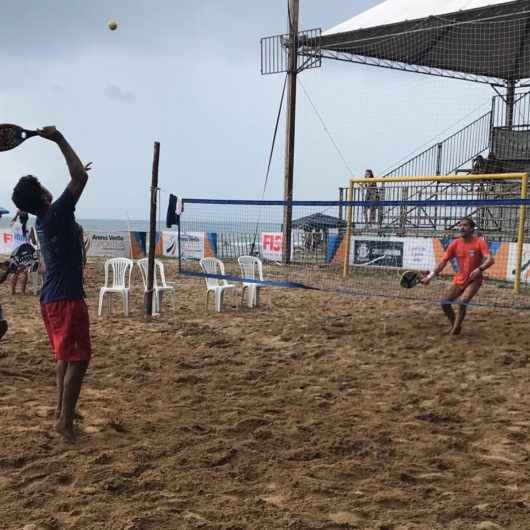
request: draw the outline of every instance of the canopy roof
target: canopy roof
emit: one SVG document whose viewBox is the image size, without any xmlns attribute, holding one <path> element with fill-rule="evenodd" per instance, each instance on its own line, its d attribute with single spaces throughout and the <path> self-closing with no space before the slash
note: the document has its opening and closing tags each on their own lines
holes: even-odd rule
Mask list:
<svg viewBox="0 0 530 530">
<path fill-rule="evenodd" d="M 513 0 L 386 0 L 366 11 L 324 32 L 323 35 L 328 35 L 390 24 L 419 19 L 466 10 L 482 8 L 487 6 L 513 3 Z"/>
<path fill-rule="evenodd" d="M 530 78 L 530 0 L 386 0 L 380 4 L 324 32 L 319 43 L 323 57 L 483 82 L 496 82 L 503 83 Z"/>
<path fill-rule="evenodd" d="M 313 230 L 337 228 L 345 227 L 346 225 L 345 221 L 332 216 L 320 213 L 316 213 L 294 220 L 291 227 L 306 230 Z"/>
</svg>

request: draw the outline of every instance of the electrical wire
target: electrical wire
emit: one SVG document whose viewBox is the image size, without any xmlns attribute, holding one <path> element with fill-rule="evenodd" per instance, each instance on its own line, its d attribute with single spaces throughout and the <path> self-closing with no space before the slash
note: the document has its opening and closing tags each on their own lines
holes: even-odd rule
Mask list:
<svg viewBox="0 0 530 530">
<path fill-rule="evenodd" d="M 313 101 L 309 95 L 304 85 L 300 79 L 299 81 L 305 95 L 311 105 L 323 128 L 326 133 L 348 172 L 349 175 L 353 177 L 353 172 L 350 166 L 346 160 L 336 141 L 335 141 L 322 117 Z"/>
<path fill-rule="evenodd" d="M 284 81 L 281 98 L 276 120 L 268 162 L 267 169 L 265 177 L 264 184 L 261 196 L 261 200 L 263 200 L 265 195 L 268 182 L 270 174 L 271 165 L 274 152 L 279 125 L 285 96 L 285 92 L 287 83 L 287 76 L 286 74 Z M 256 223 L 256 227 L 253 240 L 251 247 L 251 254 L 255 253 L 254 252 L 259 226 L 261 219 L 261 208 L 258 212 L 258 218 Z"/>
</svg>

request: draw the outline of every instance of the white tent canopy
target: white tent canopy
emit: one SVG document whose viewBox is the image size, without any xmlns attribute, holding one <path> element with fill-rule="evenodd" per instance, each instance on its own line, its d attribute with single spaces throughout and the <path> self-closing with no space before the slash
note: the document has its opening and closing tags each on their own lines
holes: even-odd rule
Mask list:
<svg viewBox="0 0 530 530">
<path fill-rule="evenodd" d="M 530 79 L 530 0 L 386 0 L 380 4 L 324 32 L 318 40 L 305 40 L 303 53 L 309 56 L 315 53 L 314 47 L 318 47 L 318 55 L 327 58 L 474 81 L 507 85 Z"/>
<path fill-rule="evenodd" d="M 513 2 L 513 0 L 386 0 L 370 9 L 324 32 L 323 35 L 329 35 L 396 23 L 456 12 L 464 10 L 476 9 L 492 5 Z"/>
</svg>

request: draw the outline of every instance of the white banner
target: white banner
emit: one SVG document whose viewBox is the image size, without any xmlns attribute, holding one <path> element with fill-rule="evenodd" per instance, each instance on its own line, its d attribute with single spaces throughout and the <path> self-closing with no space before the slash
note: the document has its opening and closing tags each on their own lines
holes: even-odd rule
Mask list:
<svg viewBox="0 0 530 530">
<path fill-rule="evenodd" d="M 521 268 L 521 284 L 530 284 L 530 244 L 523 244 L 523 250 Z M 517 243 L 509 243 L 509 248 L 508 261 L 506 275 L 506 279 L 509 281 L 515 281 L 515 273 L 517 258 Z"/>
<path fill-rule="evenodd" d="M 282 252 L 283 234 L 280 232 L 262 232 L 260 240 L 260 249 L 262 258 L 266 260 L 273 261 L 282 261 Z"/>
<path fill-rule="evenodd" d="M 131 253 L 129 233 L 127 231 L 115 232 L 85 231 L 84 234 L 87 256 L 108 257 L 125 257 L 129 258 Z"/>
<path fill-rule="evenodd" d="M 404 245 L 403 268 L 408 269 L 424 271 L 430 271 L 434 269 L 436 265 L 436 261 L 434 247 L 434 243 L 432 238 L 403 238 Z"/>
<path fill-rule="evenodd" d="M 361 236 L 353 236 L 351 240 L 350 253 L 350 264 L 354 264 L 378 267 L 391 267 L 418 270 L 432 270 L 436 263 L 433 240 L 432 238 Z"/>
<path fill-rule="evenodd" d="M 22 230 L 2 229 L 0 232 L 0 254 L 5 255 L 11 255 L 13 251 L 17 249 L 20 245 L 26 242 L 26 240 L 22 234 Z"/>
<path fill-rule="evenodd" d="M 200 259 L 205 257 L 205 241 L 207 236 L 205 232 L 183 232 L 181 234 L 181 251 L 183 259 Z M 163 231 L 162 233 L 163 255 L 167 257 L 178 258 L 178 231 Z"/>
</svg>

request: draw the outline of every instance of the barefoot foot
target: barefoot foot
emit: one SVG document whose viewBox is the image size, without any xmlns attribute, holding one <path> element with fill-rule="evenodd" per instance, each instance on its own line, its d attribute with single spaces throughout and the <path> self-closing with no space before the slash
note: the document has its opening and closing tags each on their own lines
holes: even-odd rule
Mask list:
<svg viewBox="0 0 530 530">
<path fill-rule="evenodd" d="M 68 443 L 74 443 L 76 439 L 76 436 L 74 432 L 72 427 L 68 427 L 63 424 L 64 423 L 60 421 L 56 424 L 55 431 L 62 435 L 63 439 Z"/>
<path fill-rule="evenodd" d="M 451 329 L 450 334 L 453 335 L 460 335 L 461 331 L 461 326 L 455 326 Z"/>
</svg>

